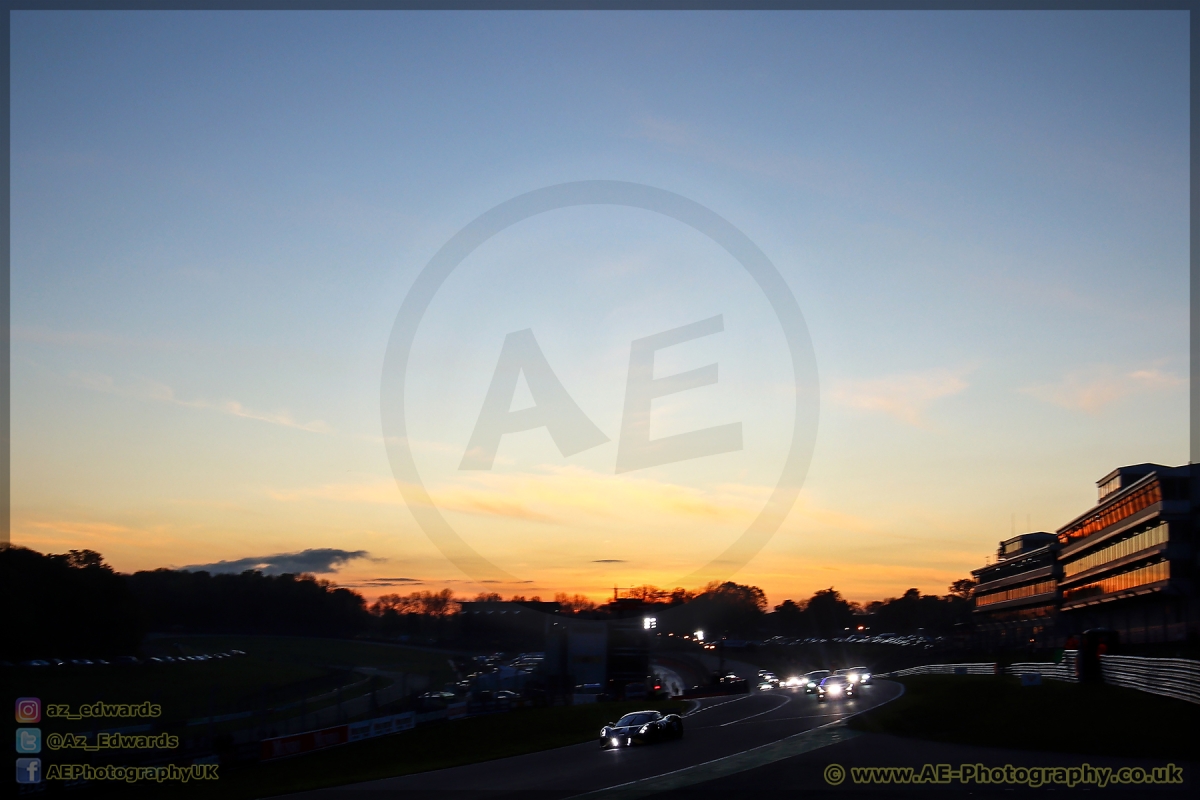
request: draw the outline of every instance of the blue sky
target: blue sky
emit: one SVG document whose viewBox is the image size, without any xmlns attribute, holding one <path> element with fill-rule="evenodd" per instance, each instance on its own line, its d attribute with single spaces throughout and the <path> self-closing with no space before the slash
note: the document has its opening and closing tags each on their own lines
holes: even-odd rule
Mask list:
<svg viewBox="0 0 1200 800">
<path fill-rule="evenodd" d="M 90 545 L 121 569 L 229 561 L 326 547 L 371 554 L 339 566 L 345 584 L 389 575 L 475 590 L 422 536 L 398 497 L 380 439 L 379 386 L 384 350 L 399 304 L 425 262 L 462 225 L 516 194 L 564 181 L 601 178 L 640 182 L 677 192 L 715 210 L 751 237 L 786 278 L 808 322 L 821 383 L 821 418 L 805 492 L 779 534 L 736 578 L 764 586 L 774 602 L 832 584 L 858 599 L 945 588 L 1016 528 L 1054 529 L 1088 507 L 1096 479 L 1120 463 L 1187 461 L 1188 37 L 1186 13 L 208 13 L 14 12 L 12 27 L 13 541 L 51 550 Z M 783 352 L 762 299 L 710 243 L 642 212 L 552 213 L 503 234 L 454 277 L 431 310 L 413 409 L 435 455 L 420 456 L 467 536 L 538 592 L 672 580 L 702 551 L 734 533 L 779 462 L 780 405 L 766 393 Z M 740 454 L 640 477 L 655 484 L 593 483 L 612 451 L 564 460 L 533 432 L 513 440 L 513 465 L 473 484 L 453 469 L 505 332 L 533 326 L 548 356 L 613 438 L 628 340 L 714 314 L 733 320 L 714 350 L 680 350 L 673 370 L 721 360 L 723 379 L 684 428 L 742 417 L 762 434 Z M 716 510 L 708 516 L 643 503 L 645 492 Z M 581 496 L 638 513 L 596 516 Z M 656 547 L 637 554 L 647 530 Z"/>
</svg>

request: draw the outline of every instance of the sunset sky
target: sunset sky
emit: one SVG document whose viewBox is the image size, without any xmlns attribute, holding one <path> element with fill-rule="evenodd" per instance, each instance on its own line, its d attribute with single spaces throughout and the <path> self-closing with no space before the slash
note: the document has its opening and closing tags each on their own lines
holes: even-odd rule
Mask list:
<svg viewBox="0 0 1200 800">
<path fill-rule="evenodd" d="M 774 263 L 803 312 L 819 379 L 819 420 L 803 490 L 775 537 L 731 579 L 763 587 L 772 604 L 832 585 L 853 601 L 946 590 L 1014 532 L 1057 529 L 1095 502 L 1095 481 L 1122 463 L 1187 463 L 1189 65 L 1187 13 L 387 13 L 13 12 L 11 34 L 12 542 L 44 551 L 98 549 L 118 571 L 208 565 L 311 571 L 367 594 L 420 589 L 604 596 L 615 585 L 678 585 L 737 538 L 771 495 L 788 451 L 796 400 L 787 344 L 768 300 L 730 254 L 686 224 L 646 210 L 591 205 L 550 211 L 508 227 L 473 251 L 439 288 L 417 330 L 406 380 L 407 435 L 426 490 L 447 523 L 504 578 L 463 572 L 448 561 L 413 520 L 389 463 L 380 411 L 385 352 L 401 304 L 428 261 L 458 231 L 492 207 L 542 186 L 592 179 L 631 181 L 678 193 L 730 221 Z M 564 456 L 544 427 L 502 435 L 492 469 L 460 469 L 508 335 L 528 329 L 565 391 L 605 441 Z M 718 364 L 718 382 L 654 399 L 649 425 L 652 439 L 740 422 L 741 449 L 616 474 L 632 342 L 719 315 L 723 330 L 657 352 L 655 379 Z M 509 409 L 536 405 L 524 376 Z"/>
</svg>

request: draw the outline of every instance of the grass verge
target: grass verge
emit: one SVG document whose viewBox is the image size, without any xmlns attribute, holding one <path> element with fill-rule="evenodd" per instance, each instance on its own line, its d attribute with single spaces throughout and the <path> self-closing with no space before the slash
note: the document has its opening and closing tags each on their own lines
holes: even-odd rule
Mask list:
<svg viewBox="0 0 1200 800">
<path fill-rule="evenodd" d="M 1014 749 L 1130 757 L 1147 757 L 1193 761 L 1197 758 L 1194 736 L 1200 725 L 1200 706 L 1135 690 L 1101 684 L 1076 684 L 1047 680 L 1040 686 L 1023 687 L 1013 676 L 930 676 L 900 678 L 907 690 L 904 696 L 883 706 L 852 718 L 847 724 L 857 730 L 954 743 Z"/>
</svg>

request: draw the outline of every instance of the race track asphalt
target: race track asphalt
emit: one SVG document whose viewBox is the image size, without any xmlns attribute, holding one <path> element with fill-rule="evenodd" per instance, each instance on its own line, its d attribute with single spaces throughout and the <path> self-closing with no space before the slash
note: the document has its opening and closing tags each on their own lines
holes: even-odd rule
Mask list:
<svg viewBox="0 0 1200 800">
<path fill-rule="evenodd" d="M 685 738 L 650 746 L 603 750 L 594 742 L 447 769 L 303 793 L 291 797 L 316 800 L 389 798 L 455 800 L 513 797 L 557 800 L 626 784 L 716 761 L 830 724 L 900 696 L 903 687 L 893 682 L 882 680 L 863 688 L 861 698 L 821 703 L 801 690 L 779 690 L 697 700 L 685 717 Z"/>
</svg>

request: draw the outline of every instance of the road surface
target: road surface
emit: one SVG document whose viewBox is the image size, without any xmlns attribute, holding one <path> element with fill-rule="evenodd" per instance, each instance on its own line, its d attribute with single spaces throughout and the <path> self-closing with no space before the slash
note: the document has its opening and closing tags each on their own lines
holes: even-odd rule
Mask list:
<svg viewBox="0 0 1200 800">
<path fill-rule="evenodd" d="M 623 785 L 725 758 L 829 724 L 900 696 L 903 687 L 896 683 L 879 679 L 873 686 L 865 687 L 860 699 L 822 703 L 800 690 L 780 690 L 697 700 L 685 717 L 684 739 L 650 746 L 601 751 L 598 741 L 504 759 L 293 795 L 311 800 L 398 798 L 501 798 L 509 795 L 554 800 Z"/>
</svg>

